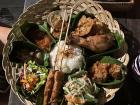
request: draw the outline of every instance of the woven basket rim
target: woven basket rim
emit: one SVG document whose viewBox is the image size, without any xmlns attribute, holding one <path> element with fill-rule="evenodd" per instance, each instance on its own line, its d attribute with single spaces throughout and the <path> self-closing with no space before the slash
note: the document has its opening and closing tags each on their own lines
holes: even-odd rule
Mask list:
<svg viewBox="0 0 140 105">
<path fill-rule="evenodd" d="M 17 21 L 13 26 L 13 28 L 10 33 L 8 37 L 8 41 L 5 47 L 4 46 L 3 55 L 4 59 L 3 60 L 3 64 L 2 64 L 5 71 L 6 78 L 10 85 L 13 86 L 13 77 L 10 77 L 10 76 L 14 76 L 12 74 L 9 76 L 8 74 L 8 73 L 7 69 L 10 69 L 8 68 L 4 68 L 6 67 L 4 63 L 7 61 L 5 60 L 10 60 L 6 57 L 8 57 L 7 52 L 6 54 L 7 48 L 11 47 L 8 45 L 11 45 L 11 41 L 15 39 L 11 37 L 16 37 L 16 35 L 14 35 L 15 31 L 18 31 L 15 29 L 19 29 L 16 27 L 20 27 L 19 26 L 25 15 L 25 14 L 29 15 L 28 12 L 29 12 L 36 7 L 38 6 L 36 5 L 43 5 L 40 3 L 46 3 L 42 0 L 40 1 L 39 1 L 28 8 L 23 12 Z M 118 30 L 121 34 L 121 36 L 122 34 L 124 38 L 124 33 L 121 31 L 117 21 L 115 20 L 111 17 L 113 16 L 110 14 L 111 13 L 103 9 L 105 13 L 108 13 L 110 17 L 111 18 L 114 20 L 111 21 L 115 23 L 114 28 L 115 26 L 116 30 Z M 15 87 L 12 87 L 12 89 L 15 93 L 16 94 L 17 94 L 20 100 L 24 103 L 26 103 L 26 100 L 25 100 L 16 92 Z M 125 65 L 127 65 L 129 61 L 129 55 L 126 53 L 124 56 L 125 61 Z M 100 5 L 93 1 L 94 5 L 96 5 L 96 4 L 100 6 Z M 10 65 L 12 68 L 11 62 Z M 115 94 L 116 90 L 115 92 L 112 94 Z M 87 0 L 89 1 L 91 0 Z M 111 101 L 111 98 L 110 99 Z"/>
</svg>

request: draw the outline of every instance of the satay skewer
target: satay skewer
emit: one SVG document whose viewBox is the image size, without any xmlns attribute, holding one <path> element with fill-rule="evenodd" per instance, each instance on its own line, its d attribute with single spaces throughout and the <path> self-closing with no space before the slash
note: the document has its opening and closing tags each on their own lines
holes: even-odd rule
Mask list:
<svg viewBox="0 0 140 105">
<path fill-rule="evenodd" d="M 64 26 L 66 14 L 66 8 L 64 11 L 64 15 L 62 19 L 63 19 L 61 27 L 61 29 L 59 37 L 58 45 L 58 49 L 55 60 L 55 66 L 53 68 L 55 71 L 55 67 L 57 64 L 57 58 L 60 51 L 59 48 L 60 50 L 60 43 L 62 36 Z"/>
<path fill-rule="evenodd" d="M 24 62 L 24 68 L 23 66 L 24 71 L 23 74 L 24 72 L 24 77 L 25 81 L 27 76 L 26 75 L 27 70 L 26 72 L 27 66 L 26 62 L 25 64 Z"/>
<path fill-rule="evenodd" d="M 68 36 L 70 26 L 72 14 L 73 12 L 73 8 L 71 8 L 69 19 L 67 28 L 66 33 L 65 39 L 64 42 L 64 50 L 62 54 L 62 57 L 60 67 L 62 66 L 62 63 L 64 55 L 66 44 L 66 43 Z"/>
</svg>

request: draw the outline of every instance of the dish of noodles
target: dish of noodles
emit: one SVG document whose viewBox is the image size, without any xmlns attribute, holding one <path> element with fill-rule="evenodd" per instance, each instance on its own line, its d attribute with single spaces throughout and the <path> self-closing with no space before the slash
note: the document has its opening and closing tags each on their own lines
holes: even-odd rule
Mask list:
<svg viewBox="0 0 140 105">
<path fill-rule="evenodd" d="M 86 11 L 80 11 L 76 14 L 73 13 L 74 10 L 71 6 L 70 12 L 67 11 L 67 5 L 63 4 L 66 7 L 62 9 L 58 7 L 49 12 L 45 21 L 41 23 L 24 20 L 23 24 L 19 26 L 21 33 L 22 40 L 15 40 L 11 41 L 10 45 L 11 47 L 9 52 L 8 57 L 11 63 L 18 65 L 18 73 L 17 71 L 15 86 L 16 92 L 21 97 L 29 101 L 33 104 L 38 105 L 95 105 L 100 103 L 100 95 L 106 91 L 105 88 L 120 88 L 124 81 L 127 73 L 126 66 L 123 61 L 117 59 L 120 58 L 114 54 L 121 49 L 125 42 L 123 35 L 117 31 L 110 30 L 109 25 L 105 23 L 99 19 L 93 14 Z"/>
</svg>

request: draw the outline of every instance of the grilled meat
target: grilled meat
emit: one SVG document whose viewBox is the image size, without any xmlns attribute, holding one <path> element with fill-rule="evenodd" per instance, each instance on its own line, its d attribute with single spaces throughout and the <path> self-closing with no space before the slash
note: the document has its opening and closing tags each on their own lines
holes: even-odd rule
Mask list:
<svg viewBox="0 0 140 105">
<path fill-rule="evenodd" d="M 46 84 L 44 94 L 44 100 L 43 105 L 57 105 L 57 102 L 58 96 L 61 90 L 63 77 L 64 76 L 63 72 L 54 70 L 51 70 L 49 73 Z"/>
<path fill-rule="evenodd" d="M 44 98 L 43 105 L 49 105 L 49 102 L 51 95 L 54 83 L 54 76 L 56 71 L 51 70 L 48 75 L 47 81 L 45 87 L 44 94 Z"/>
<path fill-rule="evenodd" d="M 54 83 L 51 96 L 50 102 L 54 104 L 55 103 L 57 103 L 57 99 L 61 89 L 63 77 L 64 77 L 64 73 L 60 71 L 56 71 L 54 77 Z"/>
</svg>

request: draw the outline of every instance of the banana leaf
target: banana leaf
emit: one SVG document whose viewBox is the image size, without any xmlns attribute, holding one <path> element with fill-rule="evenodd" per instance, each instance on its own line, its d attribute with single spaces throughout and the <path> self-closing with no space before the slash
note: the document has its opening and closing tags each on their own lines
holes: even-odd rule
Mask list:
<svg viewBox="0 0 140 105">
<path fill-rule="evenodd" d="M 12 62 L 16 63 L 20 63 L 22 64 L 29 61 L 30 60 L 32 60 L 36 62 L 37 64 L 47 67 L 49 66 L 49 54 L 39 49 L 33 44 L 23 41 L 15 41 L 11 43 L 11 48 L 9 54 L 9 60 Z"/>
<path fill-rule="evenodd" d="M 121 76 L 122 74 L 121 79 L 118 80 L 114 79 L 110 81 L 102 83 L 97 83 L 98 85 L 107 86 L 111 86 L 121 84 L 125 79 L 127 73 L 126 68 L 123 64 L 123 63 L 116 59 L 109 56 L 105 56 L 99 61 L 102 63 L 116 64 L 120 65 L 121 67 Z"/>
<path fill-rule="evenodd" d="M 32 91 L 28 91 L 24 88 L 20 82 L 20 80 L 21 76 L 20 75 L 16 83 L 16 88 L 17 92 L 21 95 L 26 99 L 31 101 L 32 102 L 36 102 L 36 100 L 38 96 L 38 95 L 42 95 L 38 93 L 40 93 L 40 92 L 44 86 L 48 75 L 48 69 L 45 68 L 45 67 L 37 65 L 36 63 L 35 65 L 35 62 L 30 61 L 26 64 L 28 64 L 28 68 L 32 69 L 32 71 L 29 71 L 33 73 L 34 72 L 37 76 L 38 74 L 39 80 L 36 85 L 33 89 Z"/>
<path fill-rule="evenodd" d="M 106 51 L 102 53 L 95 53 L 91 51 L 87 51 L 90 53 L 85 54 L 87 63 L 89 61 L 95 61 L 100 59 L 104 56 L 109 55 L 113 56 L 113 53 L 117 51 L 121 48 L 125 41 L 122 36 L 123 35 L 120 35 L 117 31 L 114 33 L 113 33 L 109 31 L 108 33 L 111 33 L 115 38 L 115 45 L 113 47 Z M 80 18 L 83 16 L 81 15 L 86 15 L 87 17 L 91 16 L 90 17 L 94 18 L 94 16 L 89 14 L 84 11 L 80 12 L 76 15 L 73 15 L 72 18 L 71 23 L 72 29 L 70 30 L 74 31 L 77 26 L 78 23 Z M 86 48 L 85 50 L 87 50 Z"/>
<path fill-rule="evenodd" d="M 35 42 L 37 36 L 37 40 L 38 39 L 41 39 L 39 38 L 38 37 L 45 37 L 47 34 L 52 40 L 51 46 L 53 43 L 56 43 L 56 41 L 50 33 L 50 30 L 48 25 L 45 21 L 44 24 L 39 24 L 26 21 L 25 21 L 23 25 L 20 26 L 21 31 L 24 38 L 29 42 L 35 45 L 39 48 L 39 49 L 44 50 L 38 46 L 37 46 Z"/>
<path fill-rule="evenodd" d="M 11 43 L 11 48 L 9 52 L 9 58 L 11 62 L 22 63 L 26 62 L 24 61 L 30 58 L 32 56 L 30 54 L 36 51 L 37 49 L 37 47 L 27 42 L 23 41 L 15 41 Z"/>
</svg>

